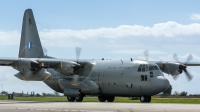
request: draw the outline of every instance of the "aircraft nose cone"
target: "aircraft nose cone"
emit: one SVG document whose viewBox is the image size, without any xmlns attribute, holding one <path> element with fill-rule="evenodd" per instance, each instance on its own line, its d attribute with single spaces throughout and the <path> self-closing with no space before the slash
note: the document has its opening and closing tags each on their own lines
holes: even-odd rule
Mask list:
<svg viewBox="0 0 200 112">
<path fill-rule="evenodd" d="M 153 94 L 157 94 L 164 91 L 169 88 L 170 84 L 168 80 L 167 78 L 166 80 L 166 78 L 162 76 L 158 76 L 156 80 L 152 83 L 153 89 Z"/>
<path fill-rule="evenodd" d="M 158 81 L 159 79 L 158 83 L 158 87 L 162 93 L 162 91 L 164 91 L 169 88 L 170 84 L 168 80 L 169 79 L 167 79 L 164 77 L 158 77 Z"/>
</svg>

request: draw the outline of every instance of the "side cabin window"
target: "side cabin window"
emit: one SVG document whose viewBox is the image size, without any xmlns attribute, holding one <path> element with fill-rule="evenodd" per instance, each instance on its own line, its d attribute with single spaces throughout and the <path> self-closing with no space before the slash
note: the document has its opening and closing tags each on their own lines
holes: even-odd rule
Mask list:
<svg viewBox="0 0 200 112">
<path fill-rule="evenodd" d="M 147 75 L 141 75 L 141 81 L 147 81 Z"/>
<path fill-rule="evenodd" d="M 149 71 L 149 68 L 147 64 L 140 64 L 138 68 L 138 72 L 144 72 Z"/>
</svg>

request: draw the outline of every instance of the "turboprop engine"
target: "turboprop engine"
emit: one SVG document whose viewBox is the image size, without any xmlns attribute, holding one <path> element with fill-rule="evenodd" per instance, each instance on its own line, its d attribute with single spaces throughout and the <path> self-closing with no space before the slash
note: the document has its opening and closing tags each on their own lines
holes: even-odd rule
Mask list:
<svg viewBox="0 0 200 112">
<path fill-rule="evenodd" d="M 67 61 L 61 61 L 60 64 L 52 68 L 55 68 L 53 69 L 61 73 L 67 75 L 71 75 L 75 73 L 73 72 L 81 66 L 81 65 L 75 62 Z"/>
<path fill-rule="evenodd" d="M 182 66 L 185 66 L 178 63 L 166 62 L 168 63 L 163 64 L 163 67 L 161 67 L 161 70 L 166 73 L 169 74 L 173 75 L 172 76 L 181 74 L 182 72 L 182 68 L 181 70 Z"/>
<path fill-rule="evenodd" d="M 32 72 L 39 71 L 41 68 L 40 64 L 36 61 L 35 60 L 25 59 L 18 59 L 18 61 L 14 62 L 12 65 L 13 68 L 23 73 Z"/>
<path fill-rule="evenodd" d="M 18 72 L 20 73 L 15 74 L 16 77 L 22 80 L 31 81 L 43 81 L 47 79 L 47 78 L 51 76 L 51 74 L 43 68 L 42 69 L 40 65 L 37 61 L 28 59 L 19 59 L 19 60 L 13 63 L 12 66 L 15 69 L 21 72 Z"/>
</svg>

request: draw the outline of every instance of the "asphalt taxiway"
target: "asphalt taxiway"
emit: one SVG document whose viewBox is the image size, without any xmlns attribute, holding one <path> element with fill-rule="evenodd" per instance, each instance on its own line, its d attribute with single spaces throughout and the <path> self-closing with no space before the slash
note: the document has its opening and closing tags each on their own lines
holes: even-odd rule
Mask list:
<svg viewBox="0 0 200 112">
<path fill-rule="evenodd" d="M 0 112 L 200 112 L 200 104 L 176 104 L 156 103 L 113 103 L 103 102 L 105 103 L 97 102 L 50 102 L 43 102 L 25 101 L 0 101 Z"/>
</svg>

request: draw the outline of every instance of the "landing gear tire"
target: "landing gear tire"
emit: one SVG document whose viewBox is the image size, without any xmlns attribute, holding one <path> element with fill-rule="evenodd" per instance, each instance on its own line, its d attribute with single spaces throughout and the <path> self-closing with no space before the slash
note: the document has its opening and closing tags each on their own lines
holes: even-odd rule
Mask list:
<svg viewBox="0 0 200 112">
<path fill-rule="evenodd" d="M 99 101 L 101 102 L 105 102 L 106 100 L 106 96 L 98 96 Z"/>
<path fill-rule="evenodd" d="M 140 99 L 141 103 L 147 103 L 151 102 L 151 96 L 141 96 Z"/>
<path fill-rule="evenodd" d="M 76 102 L 82 102 L 83 98 L 83 96 L 81 95 L 77 97 L 75 97 Z"/>
<path fill-rule="evenodd" d="M 151 96 L 146 96 L 147 98 L 146 102 L 149 103 L 151 102 Z"/>
<path fill-rule="evenodd" d="M 68 102 L 74 102 L 75 101 L 75 97 L 73 97 L 67 96 Z"/>
<path fill-rule="evenodd" d="M 107 101 L 109 102 L 113 102 L 115 100 L 115 96 L 107 96 Z"/>
<path fill-rule="evenodd" d="M 140 99 L 141 103 L 144 103 L 145 101 L 145 96 L 141 96 Z"/>
</svg>

